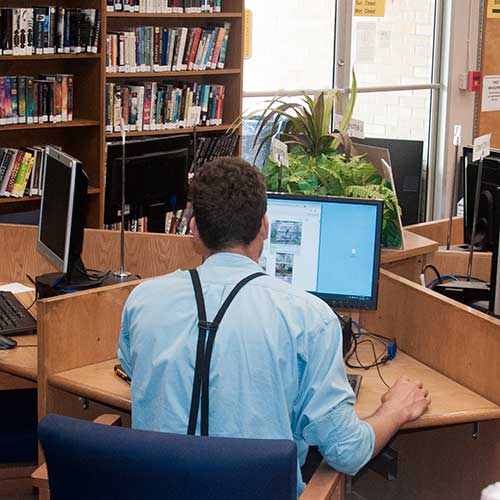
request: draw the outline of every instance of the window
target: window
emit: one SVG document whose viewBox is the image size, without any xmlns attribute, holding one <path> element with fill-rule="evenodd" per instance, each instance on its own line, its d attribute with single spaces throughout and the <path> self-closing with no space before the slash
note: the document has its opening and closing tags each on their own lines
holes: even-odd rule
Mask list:
<svg viewBox="0 0 500 500">
<path fill-rule="evenodd" d="M 422 180 L 420 195 L 422 209 L 420 219 L 424 218 L 428 191 L 432 195 L 426 184 L 429 172 L 434 166 L 439 94 L 441 24 L 443 0 L 386 0 L 385 17 L 355 17 L 353 0 L 292 0 L 284 10 L 282 3 L 259 0 L 247 0 L 247 6 L 253 13 L 252 55 L 245 63 L 244 86 L 244 108 L 273 96 L 279 91 L 284 91 L 291 100 L 303 90 L 311 91 L 334 88 L 349 88 L 351 84 L 351 67 L 355 69 L 359 91 L 354 117 L 364 121 L 366 138 L 422 140 L 424 154 L 420 165 Z M 250 161 L 250 139 L 255 130 L 251 122 L 244 125 L 244 151 Z"/>
</svg>

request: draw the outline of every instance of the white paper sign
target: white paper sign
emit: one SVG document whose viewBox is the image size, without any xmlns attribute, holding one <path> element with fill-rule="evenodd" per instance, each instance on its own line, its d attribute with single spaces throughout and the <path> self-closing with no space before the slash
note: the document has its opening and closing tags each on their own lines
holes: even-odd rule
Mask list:
<svg viewBox="0 0 500 500">
<path fill-rule="evenodd" d="M 347 130 L 347 134 L 351 137 L 354 138 L 364 139 L 365 137 L 364 126 L 364 122 L 361 120 L 352 119 Z M 344 116 L 336 114 L 334 118 L 334 125 L 335 129 L 339 129 Z"/>
<path fill-rule="evenodd" d="M 0 285 L 0 291 L 10 292 L 14 294 L 15 294 L 34 291 L 34 288 L 31 288 L 16 282 L 15 283 L 11 283 L 3 285 Z"/>
<path fill-rule="evenodd" d="M 490 155 L 491 143 L 491 139 L 492 133 L 485 135 L 479 137 L 474 140 L 473 151 L 473 162 L 481 160 Z"/>
<path fill-rule="evenodd" d="M 289 166 L 288 149 L 287 145 L 283 142 L 273 137 L 271 145 L 271 156 L 273 160 L 280 165 L 288 168 Z"/>
<path fill-rule="evenodd" d="M 484 76 L 483 81 L 482 104 L 482 112 L 500 111 L 500 76 Z"/>
<path fill-rule="evenodd" d="M 459 125 L 455 125 L 454 128 L 454 145 L 456 146 L 460 146 L 462 139 L 461 134 L 462 136 L 462 127 Z"/>
<path fill-rule="evenodd" d="M 376 51 L 376 36 L 377 38 L 376 24 L 371 22 L 359 22 L 356 27 L 356 45 L 355 62 L 358 64 L 371 64 L 375 63 Z"/>
</svg>

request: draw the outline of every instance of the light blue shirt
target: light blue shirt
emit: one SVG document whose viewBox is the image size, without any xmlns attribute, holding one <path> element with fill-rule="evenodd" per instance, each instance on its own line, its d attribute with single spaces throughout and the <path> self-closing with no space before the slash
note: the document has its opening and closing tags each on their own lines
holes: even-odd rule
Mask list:
<svg viewBox="0 0 500 500">
<path fill-rule="evenodd" d="M 303 465 L 309 445 L 317 445 L 328 463 L 337 470 L 352 475 L 358 472 L 372 457 L 375 438 L 372 428 L 356 416 L 354 409 L 355 397 L 347 381 L 342 355 L 342 339 L 339 321 L 329 307 L 319 299 L 272 277 L 264 276 L 256 279 L 243 288 L 231 305 L 222 321 L 215 341 L 210 374 L 210 436 L 219 436 L 270 439 L 293 439 L 297 443 L 299 465 Z M 144 282 L 132 292 L 124 308 L 118 354 L 121 364 L 132 379 L 132 423 L 134 428 L 182 434 L 187 434 L 198 334 L 198 316 L 192 283 L 188 271 L 178 271 L 172 274 Z M 219 253 L 207 259 L 199 269 L 207 312 L 207 320 L 211 321 L 234 286 L 243 278 L 261 270 L 255 262 L 243 256 L 230 253 Z M 299 493 L 304 488 L 299 472 Z"/>
</svg>

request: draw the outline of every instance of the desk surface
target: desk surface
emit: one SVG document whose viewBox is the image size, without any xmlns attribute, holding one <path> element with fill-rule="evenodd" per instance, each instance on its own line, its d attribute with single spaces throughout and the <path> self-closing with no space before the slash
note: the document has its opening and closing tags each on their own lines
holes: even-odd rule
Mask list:
<svg viewBox="0 0 500 500">
<path fill-rule="evenodd" d="M 421 419 L 406 426 L 405 429 L 422 428 L 479 421 L 500 419 L 500 407 L 494 404 L 403 353 L 399 352 L 397 358 L 388 365 L 382 368 L 382 373 L 387 382 L 391 384 L 402 375 L 407 375 L 411 378 L 421 380 L 430 390 L 432 397 L 432 404 L 430 409 Z M 49 384 L 77 395 L 126 411 L 130 411 L 130 387 L 115 375 L 112 369 L 118 360 L 114 359 L 85 367 L 60 373 L 49 377 Z M 363 372 L 363 380 L 356 408 L 358 415 L 362 418 L 369 416 L 379 407 L 381 397 L 387 390 L 379 378 L 376 369 Z M 370 351 L 361 350 L 361 357 L 369 361 Z"/>
<path fill-rule="evenodd" d="M 439 249 L 438 243 L 434 241 L 406 230 L 404 231 L 405 239 L 405 250 L 401 250 L 383 249 L 381 255 L 381 263 L 382 265 L 433 253 L 437 252 Z"/>
<path fill-rule="evenodd" d="M 0 351 L 0 371 L 4 372 L 34 381 L 37 380 L 37 335 L 26 335 L 24 336 L 16 336 L 12 337 L 18 342 L 18 347 L 10 350 L 4 350 Z M 16 298 L 26 307 L 31 305 L 35 296 L 34 292 L 25 292 L 27 293 L 16 294 Z M 36 319 L 36 304 L 29 311 Z M 33 347 L 19 347 L 24 345 L 35 346 Z"/>
<path fill-rule="evenodd" d="M 397 358 L 380 368 L 382 376 L 390 386 L 401 376 L 407 375 L 411 380 L 421 380 L 430 392 L 432 402 L 430 408 L 420 419 L 405 426 L 405 429 L 410 429 L 439 426 L 500 419 L 500 407 L 404 353 L 398 350 Z M 361 374 L 363 378 L 356 408 L 359 418 L 365 418 L 371 415 L 379 406 L 381 397 L 388 390 L 382 382 L 376 369 L 364 370 L 355 370 L 348 368 L 348 373 Z M 359 353 L 360 359 L 363 364 L 373 363 L 374 357 L 372 347 L 368 344 L 359 345 Z M 377 355 L 380 351 L 377 345 Z M 353 359 L 353 365 L 357 362 Z"/>
</svg>

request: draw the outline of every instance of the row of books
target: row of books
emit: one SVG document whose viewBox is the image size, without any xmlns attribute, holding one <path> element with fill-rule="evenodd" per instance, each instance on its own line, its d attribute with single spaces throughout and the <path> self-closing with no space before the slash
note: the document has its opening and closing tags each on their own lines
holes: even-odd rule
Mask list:
<svg viewBox="0 0 500 500">
<path fill-rule="evenodd" d="M 44 146 L 34 146 L 21 149 L 0 148 L 0 196 L 9 197 L 35 196 L 42 194 L 43 178 L 43 168 L 45 161 L 46 150 Z"/>
<path fill-rule="evenodd" d="M 139 232 L 141 233 L 148 232 L 147 217 L 142 217 L 142 218 L 127 220 L 125 222 L 125 231 L 134 232 Z M 108 230 L 112 230 L 119 231 L 121 230 L 121 223 L 116 223 L 112 224 L 105 224 L 104 228 Z"/>
<path fill-rule="evenodd" d="M 49 123 L 67 122 L 73 120 L 73 75 L 61 74 L 41 75 L 38 79 L 33 76 L 10 76 L 0 77 L 0 125 L 18 124 Z"/>
<path fill-rule="evenodd" d="M 74 54 L 87 52 L 92 53 L 97 53 L 100 34 L 101 22 L 100 12 L 95 9 L 85 9 L 49 6 L 45 7 L 21 8 L 6 8 L 0 9 L 0 55 L 24 56 L 36 54 L 44 54 L 67 53 Z"/>
<path fill-rule="evenodd" d="M 231 156 L 235 154 L 239 138 L 237 134 L 231 135 L 204 136 L 197 139 L 197 151 L 194 164 L 196 170 L 204 164 L 217 158 Z"/>
<path fill-rule="evenodd" d="M 158 13 L 213 13 L 221 12 L 222 8 L 222 0 L 107 0 L 107 11 L 112 12 L 116 11 L 121 12 Z"/>
<path fill-rule="evenodd" d="M 206 70 L 223 69 L 225 65 L 231 24 L 227 22 L 222 26 L 211 28 L 190 28 L 186 27 L 170 28 L 165 28 L 158 26 L 137 27 L 132 31 L 128 31 L 106 34 L 106 68 L 108 72 L 178 71 Z"/>
<path fill-rule="evenodd" d="M 188 82 L 170 82 L 166 81 L 161 83 L 157 82 L 147 82 L 140 84 L 123 85 L 112 83 L 106 83 L 106 132 L 120 132 L 122 119 L 126 131 L 164 130 L 198 126 L 214 126 L 222 124 L 225 87 L 221 85 L 213 85 Z"/>
</svg>

